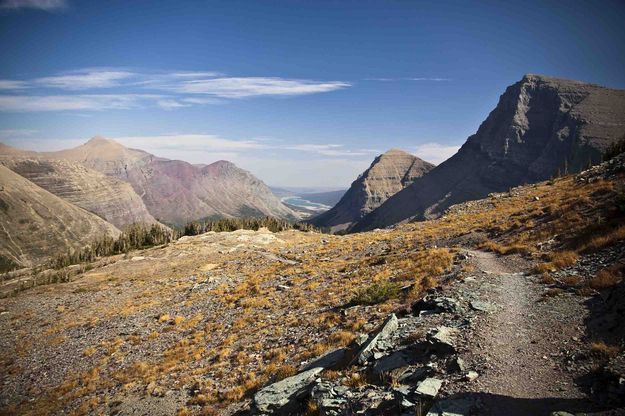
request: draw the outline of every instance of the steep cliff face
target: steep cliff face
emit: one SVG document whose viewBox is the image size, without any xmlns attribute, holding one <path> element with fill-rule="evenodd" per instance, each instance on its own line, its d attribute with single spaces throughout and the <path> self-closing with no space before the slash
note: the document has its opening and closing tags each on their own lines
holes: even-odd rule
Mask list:
<svg viewBox="0 0 625 416">
<path fill-rule="evenodd" d="M 517 83 L 507 88 L 493 111 L 456 154 L 408 187 L 391 198 L 352 227 L 355 232 L 387 226 L 408 220 L 435 217 L 451 205 L 468 200 L 485 197 L 488 193 L 505 191 L 512 186 L 544 180 L 560 172 L 575 172 L 601 160 L 602 151 L 625 135 L 625 91 L 606 88 L 590 84 L 535 75 L 526 75 Z"/>
<path fill-rule="evenodd" d="M 0 165 L 0 270 L 7 269 L 13 266 L 29 266 L 72 248 L 79 248 L 95 240 L 107 236 L 116 237 L 121 233 L 118 229 L 99 217 L 62 199 L 38 186 L 4 166 Z"/>
<path fill-rule="evenodd" d="M 321 227 L 330 227 L 332 231 L 340 231 L 346 229 L 382 204 L 390 197 L 411 184 L 416 179 L 430 171 L 435 166 L 406 152 L 396 149 L 392 149 L 374 159 L 370 167 L 353 182 L 350 188 L 333 208 L 311 220 L 314 225 Z"/>
<path fill-rule="evenodd" d="M 14 154 L 9 158 L 0 156 L 0 163 L 44 189 L 61 198 L 73 204 L 97 215 L 121 229 L 128 225 L 136 223 L 151 224 L 156 222 L 153 216 L 149 213 L 142 200 L 128 183 L 87 168 L 77 163 L 61 160 L 52 160 L 23 157 L 19 157 Z"/>
<path fill-rule="evenodd" d="M 229 162 L 221 161 L 208 165 L 193 165 L 186 162 L 161 158 L 140 150 L 130 149 L 112 140 L 97 137 L 76 148 L 52 153 L 50 157 L 77 162 L 87 167 L 128 182 L 143 200 L 149 212 L 158 219 L 171 224 L 182 225 L 189 221 L 210 217 L 270 216 L 287 219 L 297 219 L 297 215 L 283 204 L 275 197 L 264 183 L 248 172 L 241 169 Z"/>
</svg>

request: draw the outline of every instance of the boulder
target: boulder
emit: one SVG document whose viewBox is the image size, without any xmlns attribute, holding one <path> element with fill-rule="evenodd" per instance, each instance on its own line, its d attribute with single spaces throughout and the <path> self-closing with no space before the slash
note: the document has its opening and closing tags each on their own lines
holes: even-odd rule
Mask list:
<svg viewBox="0 0 625 416">
<path fill-rule="evenodd" d="M 435 402 L 429 411 L 426 416 L 469 416 L 471 413 L 474 406 L 473 401 L 468 398 L 449 398 Z"/>
<path fill-rule="evenodd" d="M 395 314 L 391 314 L 373 335 L 366 341 L 361 349 L 354 359 L 358 364 L 362 365 L 366 364 L 369 359 L 373 354 L 375 349 L 378 345 L 378 343 L 386 339 L 394 332 L 398 329 L 398 320 Z"/>
<path fill-rule="evenodd" d="M 452 313 L 458 313 L 462 312 L 462 308 L 460 304 L 456 299 L 449 297 L 429 295 L 414 303 L 411 308 L 414 314 L 423 315 L 447 312 Z"/>
<path fill-rule="evenodd" d="M 496 306 L 493 304 L 489 302 L 475 300 L 469 303 L 472 309 L 488 313 L 491 313 L 496 311 Z"/>
<path fill-rule="evenodd" d="M 439 379 L 435 378 L 427 378 L 418 384 L 418 386 L 415 392 L 423 396 L 434 398 L 438 393 L 442 385 L 443 381 Z"/>
<path fill-rule="evenodd" d="M 348 403 L 348 400 L 352 395 L 347 387 L 340 385 L 336 385 L 328 381 L 321 381 L 314 386 L 311 393 L 311 398 L 318 406 L 320 416 L 333 416 L 342 414 Z"/>
<path fill-rule="evenodd" d="M 434 347 L 436 351 L 443 353 L 451 353 L 455 352 L 456 348 L 456 338 L 458 334 L 458 329 L 444 326 L 441 326 L 431 331 L 427 336 L 428 342 Z"/>
<path fill-rule="evenodd" d="M 472 381 L 476 380 L 479 376 L 480 375 L 476 372 L 474 371 L 470 371 L 465 375 L 465 379 L 468 381 Z"/>
<path fill-rule="evenodd" d="M 265 387 L 256 393 L 254 397 L 254 407 L 257 413 L 286 415 L 291 414 L 295 411 L 302 405 L 302 401 L 310 392 L 318 374 L 325 370 L 321 367 L 317 367 L 300 373 L 291 377 L 289 377 Z"/>
<path fill-rule="evenodd" d="M 329 352 L 315 359 L 309 363 L 305 364 L 303 370 L 308 370 L 313 368 L 320 367 L 326 369 L 335 369 L 341 367 L 349 358 L 348 350 L 345 348 L 340 348 Z"/>
<path fill-rule="evenodd" d="M 408 352 L 404 350 L 400 350 L 388 355 L 384 356 L 375 362 L 373 369 L 373 374 L 377 376 L 381 376 L 385 374 L 389 373 L 395 370 L 403 368 L 407 369 L 410 364 L 410 358 Z"/>
</svg>

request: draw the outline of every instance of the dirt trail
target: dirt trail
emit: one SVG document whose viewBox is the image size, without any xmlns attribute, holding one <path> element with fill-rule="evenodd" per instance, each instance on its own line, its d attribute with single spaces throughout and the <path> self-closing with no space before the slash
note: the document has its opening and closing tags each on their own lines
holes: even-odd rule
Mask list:
<svg viewBox="0 0 625 416">
<path fill-rule="evenodd" d="M 579 299 L 567 294 L 554 298 L 543 297 L 544 287 L 525 274 L 529 265 L 520 258 L 512 256 L 501 257 L 491 253 L 469 251 L 478 276 L 474 282 L 466 283 L 479 300 L 486 301 L 496 307 L 493 312 L 483 314 L 476 322 L 467 339 L 466 352 L 461 357 L 481 374 L 475 382 L 468 384 L 468 390 L 477 395 L 482 407 L 480 414 L 503 415 L 548 415 L 551 411 L 562 410 L 573 411 L 590 410 L 590 403 L 575 381 L 576 375 L 565 366 L 565 358 L 583 336 L 583 320 L 587 312 Z"/>
</svg>

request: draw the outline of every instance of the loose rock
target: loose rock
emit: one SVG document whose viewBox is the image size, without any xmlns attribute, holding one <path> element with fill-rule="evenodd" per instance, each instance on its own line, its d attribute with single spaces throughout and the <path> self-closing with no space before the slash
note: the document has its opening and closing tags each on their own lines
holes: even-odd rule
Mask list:
<svg viewBox="0 0 625 416">
<path fill-rule="evenodd" d="M 285 414 L 290 414 L 301 405 L 301 400 L 307 396 L 310 392 L 317 375 L 323 371 L 323 368 L 317 367 L 287 378 L 265 387 L 256 393 L 254 397 L 254 405 L 255 409 L 258 413 Z"/>
</svg>

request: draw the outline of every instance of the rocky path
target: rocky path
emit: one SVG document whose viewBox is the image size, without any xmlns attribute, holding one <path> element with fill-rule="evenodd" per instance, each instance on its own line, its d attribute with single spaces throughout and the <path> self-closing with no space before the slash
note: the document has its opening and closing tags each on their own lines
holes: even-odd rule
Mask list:
<svg viewBox="0 0 625 416">
<path fill-rule="evenodd" d="M 566 364 L 566 357 L 577 348 L 583 336 L 583 321 L 588 313 L 580 299 L 568 294 L 552 298 L 544 296 L 545 287 L 535 281 L 536 277 L 526 275 L 528 266 L 522 259 L 509 256 L 503 257 L 488 252 L 468 251 L 470 258 L 476 269 L 476 280 L 469 279 L 457 289 L 488 302 L 493 311 L 477 316 L 467 336 L 460 357 L 480 374 L 476 382 L 450 386 L 449 391 L 460 395 L 470 393 L 477 397 L 483 414 L 510 415 L 548 414 L 556 410 L 577 411 L 590 410 L 588 401 L 576 382 L 577 375 Z"/>
<path fill-rule="evenodd" d="M 585 324 L 588 318 L 587 299 L 577 295 L 575 291 L 557 291 L 557 296 L 531 272 L 533 263 L 518 256 L 500 256 L 490 253 L 469 250 L 457 257 L 457 270 L 449 274 L 445 287 L 430 290 L 424 298 L 388 317 L 376 330 L 360 337 L 347 348 L 339 349 L 310 362 L 296 375 L 265 387 L 254 396 L 253 414 L 299 414 L 296 408 L 303 403 L 312 403 L 318 414 L 326 416 L 353 415 L 417 415 L 421 416 L 520 415 L 570 416 L 575 415 L 623 415 L 623 410 L 588 398 L 590 387 L 586 378 L 593 367 L 588 358 L 589 342 Z M 328 368 L 340 371 L 329 378 L 325 372 Z M 353 378 L 354 371 L 360 376 Z"/>
</svg>

